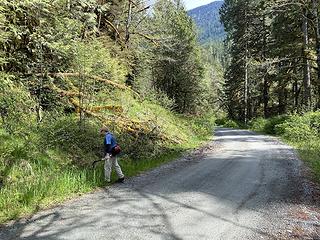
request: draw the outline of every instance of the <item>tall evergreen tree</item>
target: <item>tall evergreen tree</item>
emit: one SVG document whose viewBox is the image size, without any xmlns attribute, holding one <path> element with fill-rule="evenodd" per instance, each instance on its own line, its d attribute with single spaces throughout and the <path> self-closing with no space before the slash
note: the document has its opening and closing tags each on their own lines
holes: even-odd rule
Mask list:
<svg viewBox="0 0 320 240">
<path fill-rule="evenodd" d="M 154 14 L 151 22 L 153 30 L 159 40 L 158 46 L 154 47 L 152 52 L 154 56 L 152 63 L 153 81 L 155 88 L 167 94 L 169 98 L 173 99 L 175 103 L 175 109 L 179 112 L 183 113 L 196 111 L 197 107 L 200 103 L 201 81 L 203 77 L 203 69 L 200 60 L 200 49 L 198 48 L 196 30 L 191 18 L 187 14 L 183 6 L 179 1 L 175 2 L 168 0 L 159 0 L 154 7 Z"/>
</svg>

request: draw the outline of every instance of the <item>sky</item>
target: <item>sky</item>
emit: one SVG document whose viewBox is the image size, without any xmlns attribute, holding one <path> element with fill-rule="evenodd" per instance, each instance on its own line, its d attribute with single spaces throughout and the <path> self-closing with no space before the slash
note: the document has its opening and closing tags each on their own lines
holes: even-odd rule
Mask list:
<svg viewBox="0 0 320 240">
<path fill-rule="evenodd" d="M 204 5 L 208 4 L 217 0 L 183 0 L 183 2 L 184 2 L 187 9 L 188 10 Z M 147 3 L 148 1 L 152 3 L 156 1 L 154 0 L 148 0 Z"/>
<path fill-rule="evenodd" d="M 184 0 L 187 10 L 188 10 L 204 5 L 208 4 L 215 1 L 216 0 Z"/>
</svg>

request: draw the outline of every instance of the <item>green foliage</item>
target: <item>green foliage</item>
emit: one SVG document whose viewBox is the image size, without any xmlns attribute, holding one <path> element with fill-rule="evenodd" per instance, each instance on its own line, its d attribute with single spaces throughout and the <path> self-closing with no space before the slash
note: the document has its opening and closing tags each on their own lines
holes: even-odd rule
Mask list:
<svg viewBox="0 0 320 240">
<path fill-rule="evenodd" d="M 219 126 L 222 126 L 229 120 L 225 117 L 221 117 L 223 118 L 218 118 L 215 120 L 215 124 Z"/>
<path fill-rule="evenodd" d="M 2 125 L 9 133 L 19 132 L 23 126 L 30 125 L 34 116 L 32 107 L 35 109 L 36 105 L 29 93 L 27 89 L 21 84 L 16 84 L 12 81 L 13 77 L 3 73 L 0 73 L 0 115 L 1 119 L 0 126 Z"/>
<path fill-rule="evenodd" d="M 271 118 L 267 119 L 261 118 L 256 119 L 251 121 L 249 125 L 252 130 L 262 132 L 269 134 L 276 134 L 281 136 L 290 141 L 302 141 L 320 137 L 319 133 L 320 113 L 318 112 L 309 112 L 303 115 L 284 115 Z"/>
<path fill-rule="evenodd" d="M 320 120 L 319 116 L 320 116 L 319 112 L 314 112 L 316 113 L 308 113 L 302 116 L 296 115 L 291 116 L 283 123 L 276 126 L 276 133 L 282 136 L 286 139 L 290 141 L 305 141 L 310 140 L 314 138 L 319 138 L 318 125 L 319 127 Z"/>
<path fill-rule="evenodd" d="M 147 94 L 144 98 L 152 102 L 156 102 L 166 109 L 169 110 L 173 110 L 175 105 L 175 104 L 174 100 L 169 98 L 166 94 L 167 93 L 162 92 L 158 90 L 153 89 L 149 89 Z"/>
<path fill-rule="evenodd" d="M 191 121 L 192 125 L 191 125 L 194 132 L 199 136 L 210 136 L 213 130 L 213 126 L 215 126 L 215 119 L 216 119 L 213 113 L 206 113 L 208 114 L 196 117 L 192 117 Z"/>
<path fill-rule="evenodd" d="M 65 116 L 52 113 L 51 117 L 47 116 L 37 128 L 24 129 L 25 134 L 11 135 L 1 128 L 0 135 L 0 180 L 2 187 L 0 187 L 0 222 L 16 218 L 82 193 L 90 191 L 96 187 L 103 186 L 103 165 L 98 165 L 96 169 L 91 169 L 91 163 L 102 156 L 103 137 L 99 136 L 98 130 L 102 123 L 88 119 L 80 124 L 76 115 Z M 129 105 L 122 104 L 126 109 L 126 113 L 133 119 L 148 120 L 159 128 L 152 134 L 141 133 L 135 137 L 124 129 L 119 127 L 115 124 L 111 125 L 119 143 L 123 149 L 123 153 L 120 157 L 123 170 L 127 176 L 132 176 L 175 158 L 183 151 L 196 147 L 211 136 L 214 122 L 212 115 L 186 118 L 175 114 L 149 101 L 140 102 L 133 99 L 125 100 L 126 94 L 122 94 L 117 101 L 123 101 Z M 164 141 L 157 138 L 158 133 L 163 133 L 168 137 L 168 141 Z M 180 142 L 172 145 L 171 139 Z M 114 181 L 116 176 L 112 176 Z"/>
<path fill-rule="evenodd" d="M 85 121 L 80 124 L 78 118 L 72 116 L 63 116 L 59 117 L 54 120 L 47 118 L 42 124 L 40 129 L 38 130 L 39 134 L 39 146 L 45 151 L 50 151 L 50 149 L 59 149 L 59 151 L 64 152 L 68 155 L 70 160 L 73 161 L 69 163 L 78 166 L 88 166 L 94 157 L 96 159 L 101 157 L 101 137 L 99 137 L 98 130 L 100 126 L 97 122 L 90 120 Z"/>
<path fill-rule="evenodd" d="M 100 76 L 106 79 L 111 79 L 116 82 L 124 83 L 125 77 L 128 73 L 126 66 L 121 62 L 121 59 L 111 55 L 111 51 L 107 47 L 112 47 L 112 43 L 110 39 L 106 38 L 104 42 L 96 40 L 92 40 L 88 42 L 82 42 L 80 41 L 74 42 L 68 51 L 70 56 L 73 56 L 72 62 L 70 67 L 76 72 L 83 74 Z"/>
<path fill-rule="evenodd" d="M 259 118 L 255 119 L 251 121 L 250 121 L 249 125 L 252 130 L 259 132 L 264 132 L 267 124 L 268 122 L 268 120 L 263 118 Z"/>
<path fill-rule="evenodd" d="M 200 53 L 200 49 L 196 40 L 196 35 L 195 26 L 183 7 L 177 3 L 167 0 L 161 0 L 156 3 L 150 27 L 153 31 L 158 32 L 157 38 L 161 39 L 160 45 L 154 47 L 151 52 L 154 56 L 152 63 L 153 86 L 158 90 L 167 94 L 175 103 L 175 110 L 181 113 L 192 113 L 196 112 L 203 99 L 200 97 L 202 80 L 204 71 L 201 64 Z"/>
<path fill-rule="evenodd" d="M 235 121 L 231 120 L 227 120 L 224 124 L 223 126 L 225 127 L 232 128 L 239 128 L 239 124 Z"/>
<path fill-rule="evenodd" d="M 320 183 L 320 149 L 320 142 L 319 138 L 316 139 L 312 138 L 306 141 L 298 142 L 291 142 L 291 144 L 295 146 L 298 149 L 300 157 L 311 167 L 312 171 L 314 174 L 315 180 Z"/>
<path fill-rule="evenodd" d="M 254 130 L 255 131 L 268 133 L 266 134 L 276 134 L 278 125 L 284 123 L 288 118 L 288 116 L 284 115 L 280 116 L 273 117 L 269 119 L 259 118 L 252 120 L 249 124 L 250 128 Z"/>
</svg>

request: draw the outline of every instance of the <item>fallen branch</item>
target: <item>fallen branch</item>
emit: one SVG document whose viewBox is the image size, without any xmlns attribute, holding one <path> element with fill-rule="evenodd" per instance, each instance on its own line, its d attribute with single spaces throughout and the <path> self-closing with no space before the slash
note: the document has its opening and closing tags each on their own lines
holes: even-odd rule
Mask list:
<svg viewBox="0 0 320 240">
<path fill-rule="evenodd" d="M 60 95 L 64 97 L 64 96 L 69 97 L 83 97 L 84 95 L 84 94 L 78 91 L 69 91 L 58 88 L 56 85 L 52 84 L 50 84 L 49 87 L 50 88 L 55 91 L 59 93 Z"/>
<path fill-rule="evenodd" d="M 140 36 L 150 41 L 158 47 L 159 47 L 159 42 L 158 44 L 157 39 L 155 39 L 145 34 L 137 32 L 132 32 L 132 34 L 135 34 Z"/>
<path fill-rule="evenodd" d="M 111 85 L 115 87 L 123 90 L 127 90 L 131 92 L 135 95 L 139 97 L 140 97 L 140 95 L 129 87 L 123 84 L 116 83 L 110 80 L 97 76 L 93 76 L 85 74 L 75 73 L 47 73 L 48 76 L 65 78 L 68 77 L 87 77 L 98 81 L 101 82 Z"/>
<path fill-rule="evenodd" d="M 115 123 L 120 129 L 124 129 L 137 137 L 141 136 L 140 134 L 148 135 L 150 136 L 155 135 L 155 137 L 163 141 L 170 142 L 176 144 L 181 144 L 181 139 L 170 139 L 165 135 L 161 133 L 154 133 L 155 130 L 158 129 L 158 126 L 151 128 L 149 122 L 143 122 L 129 119 L 122 116 L 105 117 L 95 112 L 96 111 L 107 109 L 108 110 L 112 110 L 120 112 L 124 112 L 122 106 L 112 106 L 108 105 L 104 106 L 91 107 L 87 108 L 80 105 L 79 101 L 74 98 L 75 97 L 83 96 L 83 94 L 63 90 L 51 83 L 50 88 L 56 91 L 62 95 L 68 97 L 69 102 L 75 107 L 77 113 L 83 112 L 84 113 L 101 121 L 103 124 L 108 125 Z"/>
<path fill-rule="evenodd" d="M 70 101 L 74 106 L 75 107 L 79 109 L 88 115 L 98 119 L 104 124 L 109 125 L 113 123 L 117 123 L 116 124 L 119 128 L 124 129 L 137 137 L 142 133 L 146 134 L 146 135 L 151 133 L 152 134 L 156 128 L 150 129 L 148 126 L 148 122 L 145 122 L 137 121 L 118 116 L 112 119 L 113 118 L 107 118 L 98 114 L 95 113 L 87 109 L 81 107 L 79 103 L 75 99 L 71 98 L 70 97 Z M 171 139 L 166 136 L 166 135 L 160 133 L 155 135 L 162 141 L 170 142 L 176 144 L 181 144 L 181 139 Z"/>
<path fill-rule="evenodd" d="M 120 34 L 118 30 L 114 25 L 113 23 L 106 19 L 107 20 L 105 20 L 108 25 L 111 26 L 111 27 L 116 33 L 120 38 Z"/>
<path fill-rule="evenodd" d="M 103 106 L 97 106 L 88 108 L 90 109 L 90 111 L 94 112 L 98 112 L 104 110 L 108 110 L 120 113 L 123 113 L 124 111 L 123 107 L 122 106 L 107 105 Z"/>
</svg>

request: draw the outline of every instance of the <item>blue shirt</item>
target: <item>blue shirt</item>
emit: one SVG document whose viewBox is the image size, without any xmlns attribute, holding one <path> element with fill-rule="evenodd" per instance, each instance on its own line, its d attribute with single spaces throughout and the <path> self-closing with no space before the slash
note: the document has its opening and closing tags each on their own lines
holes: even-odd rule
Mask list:
<svg viewBox="0 0 320 240">
<path fill-rule="evenodd" d="M 107 153 L 111 154 L 112 152 L 112 150 L 117 144 L 116 140 L 112 133 L 108 132 L 107 132 L 104 139 L 104 146 L 105 154 Z"/>
</svg>

